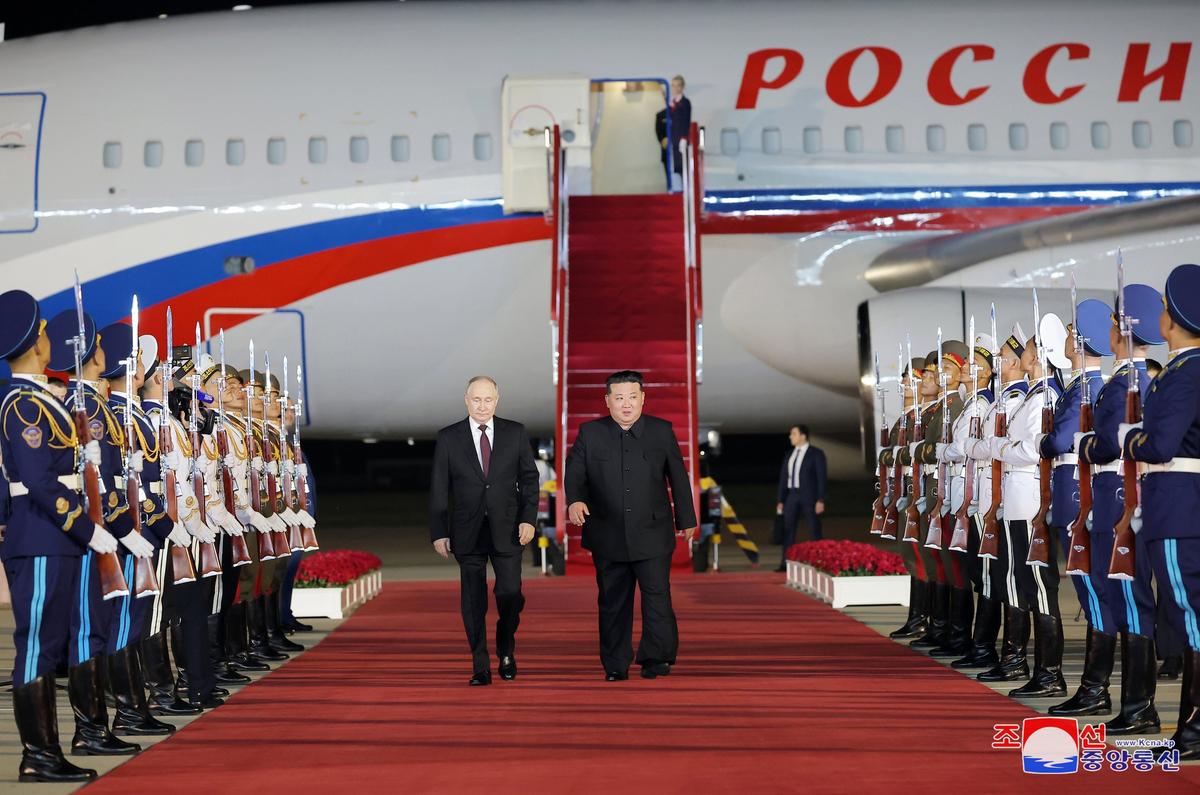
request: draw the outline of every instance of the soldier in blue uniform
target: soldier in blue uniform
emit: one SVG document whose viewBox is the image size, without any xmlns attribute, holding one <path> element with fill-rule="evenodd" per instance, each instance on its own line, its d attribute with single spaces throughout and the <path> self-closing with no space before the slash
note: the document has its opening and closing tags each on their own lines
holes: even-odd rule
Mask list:
<svg viewBox="0 0 1200 795">
<path fill-rule="evenodd" d="M 1145 361 L 1146 347 L 1164 342 L 1159 330 L 1159 317 L 1162 312 L 1162 296 L 1148 285 L 1127 285 L 1121 298 L 1124 312 L 1133 322 L 1133 350 L 1128 350 L 1113 315 L 1108 339 L 1117 359 L 1117 369 L 1095 400 L 1095 430 L 1079 440 L 1080 460 L 1093 466 L 1094 501 L 1091 546 L 1092 583 L 1097 592 L 1104 590 L 1121 643 L 1121 708 L 1117 716 L 1106 723 L 1107 733 L 1117 735 L 1157 732 L 1161 726 L 1154 702 L 1157 675 L 1154 642 L 1156 609 L 1151 581 L 1151 570 L 1140 533 L 1135 554 L 1138 562 L 1133 582 L 1107 577 L 1114 540 L 1114 528 L 1123 513 L 1123 492 L 1121 471 L 1119 429 L 1125 415 L 1126 397 L 1130 378 L 1136 378 L 1143 402 L 1150 386 Z"/>
<path fill-rule="evenodd" d="M 109 730 L 104 694 L 102 665 L 106 654 L 113 650 L 109 635 L 113 605 L 102 600 L 96 556 L 88 552 L 80 561 L 77 609 L 81 618 L 78 632 L 72 637 L 73 653 L 80 662 L 70 670 L 69 685 L 77 730 L 72 741 L 72 753 L 82 755 L 121 755 L 137 753 L 141 747 L 116 738 Z M 152 550 L 150 543 L 135 534 L 122 489 L 116 487 L 116 478 L 121 470 L 122 428 L 98 390 L 104 388 L 98 379 L 106 364 L 93 319 L 85 313 L 81 373 L 75 373 L 67 394 L 73 395 L 78 382 L 82 385 L 84 410 L 92 439 L 98 443 L 98 456 L 105 526 L 128 551 L 148 555 Z M 76 312 L 70 310 L 55 316 L 46 327 L 51 346 L 50 370 L 73 373 L 75 366 L 74 338 L 80 333 Z"/>
<path fill-rule="evenodd" d="M 133 349 L 133 332 L 129 324 L 117 323 L 105 327 L 99 334 L 106 364 L 100 376 L 107 381 L 108 404 L 123 430 L 132 429 L 132 471 L 138 473 L 141 486 L 139 493 L 142 538 L 152 545 L 154 559 L 172 532 L 186 544 L 188 535 L 181 527 L 178 532 L 168 514 L 161 493 L 155 493 L 154 485 L 160 485 L 158 443 L 154 428 L 141 407 L 137 392 L 145 378 L 139 359 L 131 378 L 127 378 L 128 363 Z M 112 729 L 117 734 L 160 735 L 174 733 L 174 727 L 152 717 L 145 694 L 143 672 L 137 655 L 138 647 L 145 636 L 149 617 L 155 602 L 155 597 L 136 597 L 131 594 L 116 601 L 109 629 L 110 647 L 108 658 L 109 685 L 117 703 Z M 134 557 L 128 554 L 124 561 L 126 581 L 134 580 Z M 125 488 L 123 476 L 118 481 L 118 488 Z M 125 391 L 132 385 L 132 394 Z"/>
<path fill-rule="evenodd" d="M 1168 278 L 1165 289 L 1166 312 L 1161 315 L 1159 329 L 1170 350 L 1170 358 L 1162 374 L 1153 382 L 1145 399 L 1144 416 L 1140 427 L 1122 426 L 1124 454 L 1141 463 L 1143 524 L 1138 537 L 1138 556 L 1145 551 L 1167 604 L 1169 622 L 1186 640 L 1179 723 L 1172 738 L 1183 759 L 1200 759 L 1200 688 L 1196 675 L 1200 643 L 1200 624 L 1196 615 L 1200 605 L 1200 525 L 1195 518 L 1200 514 L 1200 266 L 1187 264 L 1177 267 Z"/>
<path fill-rule="evenodd" d="M 59 663 L 69 662 L 77 668 L 77 645 L 70 640 L 79 632 L 80 614 L 75 608 L 80 562 L 89 547 L 104 552 L 114 551 L 118 543 L 107 531 L 89 521 L 81 496 L 76 471 L 76 436 L 72 418 L 58 399 L 46 389 L 43 372 L 50 359 L 50 344 L 36 299 L 24 291 L 14 290 L 0 294 L 0 354 L 14 373 L 0 405 L 0 450 L 5 498 L 0 504 L 0 525 L 6 525 L 4 542 L 0 549 L 12 597 L 16 657 L 12 674 L 14 715 L 23 747 L 19 773 L 20 781 L 82 782 L 96 778 L 96 771 L 77 767 L 64 758 L 59 741 L 56 714 L 54 675 Z M 92 445 L 89 454 L 98 458 L 98 445 Z"/>
<path fill-rule="evenodd" d="M 1054 462 L 1050 524 L 1059 533 L 1063 550 L 1071 548 L 1070 527 L 1076 518 L 1079 510 L 1079 477 L 1091 477 L 1090 469 L 1079 474 L 1076 440 L 1079 436 L 1081 406 L 1085 394 L 1093 405 L 1104 386 L 1101 357 L 1112 355 L 1109 339 L 1112 309 L 1102 301 L 1089 299 L 1078 303 L 1076 310 L 1078 329 L 1071 328 L 1067 349 L 1072 368 L 1072 377 L 1056 406 L 1052 433 L 1041 439 L 1041 454 Z M 1050 714 L 1078 716 L 1109 713 L 1112 709 L 1108 688 L 1114 660 L 1116 644 L 1115 624 L 1107 600 L 1109 589 L 1096 587 L 1089 576 L 1070 577 L 1088 623 L 1084 667 L 1079 687 L 1071 698 L 1050 708 Z M 1083 344 L 1076 348 L 1077 337 Z"/>
</svg>

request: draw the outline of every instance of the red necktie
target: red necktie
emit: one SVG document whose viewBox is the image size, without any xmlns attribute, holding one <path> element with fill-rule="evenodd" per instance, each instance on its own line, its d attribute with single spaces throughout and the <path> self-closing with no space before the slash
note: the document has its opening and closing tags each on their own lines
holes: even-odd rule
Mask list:
<svg viewBox="0 0 1200 795">
<path fill-rule="evenodd" d="M 491 448 L 487 433 L 487 425 L 480 425 L 479 430 L 481 431 L 480 448 L 481 461 L 482 471 L 485 479 L 488 477 L 489 471 Z"/>
</svg>

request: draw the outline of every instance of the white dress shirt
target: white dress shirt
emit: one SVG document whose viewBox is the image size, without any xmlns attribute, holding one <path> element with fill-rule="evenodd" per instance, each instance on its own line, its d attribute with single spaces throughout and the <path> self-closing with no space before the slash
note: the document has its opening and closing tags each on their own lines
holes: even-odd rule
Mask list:
<svg viewBox="0 0 1200 795">
<path fill-rule="evenodd" d="M 482 470 L 481 436 L 485 432 L 480 430 L 480 424 L 468 416 L 468 421 L 474 443 L 477 458 Z M 488 436 L 489 448 L 494 452 L 495 445 L 494 426 L 494 418 L 486 423 L 486 432 Z"/>
<path fill-rule="evenodd" d="M 788 479 L 788 486 L 792 489 L 798 489 L 800 485 L 799 479 L 800 471 L 803 459 L 809 447 L 807 442 L 795 448 L 789 461 L 788 470 L 789 474 Z"/>
</svg>

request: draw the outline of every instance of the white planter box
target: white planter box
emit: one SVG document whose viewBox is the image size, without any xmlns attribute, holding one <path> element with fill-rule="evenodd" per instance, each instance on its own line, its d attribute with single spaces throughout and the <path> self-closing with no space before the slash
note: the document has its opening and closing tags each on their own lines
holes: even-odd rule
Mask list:
<svg viewBox="0 0 1200 795">
<path fill-rule="evenodd" d="M 376 570 L 363 575 L 346 586 L 338 588 L 294 588 L 292 592 L 292 614 L 297 617 L 311 617 L 342 618 L 350 613 L 361 604 L 377 595 L 382 586 L 382 571 Z"/>
<path fill-rule="evenodd" d="M 837 609 L 854 605 L 885 605 L 892 604 L 908 606 L 910 590 L 910 575 L 860 576 L 834 577 L 803 563 L 787 561 L 787 585 L 827 602 Z"/>
</svg>

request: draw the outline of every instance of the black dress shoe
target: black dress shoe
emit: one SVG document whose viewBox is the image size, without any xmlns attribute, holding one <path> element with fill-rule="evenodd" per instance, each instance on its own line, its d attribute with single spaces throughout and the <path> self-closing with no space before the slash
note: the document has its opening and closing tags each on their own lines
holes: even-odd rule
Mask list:
<svg viewBox="0 0 1200 795">
<path fill-rule="evenodd" d="M 232 656 L 229 661 L 229 667 L 236 670 L 251 671 L 270 671 L 270 666 L 265 662 L 256 656 L 249 653 L 245 653 Z"/>
<path fill-rule="evenodd" d="M 251 682 L 251 678 L 243 674 L 239 673 L 231 667 L 226 665 L 218 668 L 214 673 L 216 682 L 223 684 L 245 684 Z"/>
<path fill-rule="evenodd" d="M 188 702 L 195 707 L 206 710 L 222 706 L 225 702 L 223 698 L 213 694 Z"/>
<path fill-rule="evenodd" d="M 202 710 L 177 697 L 167 698 L 161 698 L 151 697 L 149 704 L 151 714 L 162 716 L 198 715 Z"/>
<path fill-rule="evenodd" d="M 478 686 L 486 686 L 492 684 L 492 677 L 490 671 L 479 671 L 474 673 L 474 674 L 469 681 L 469 686 L 475 687 Z"/>
<path fill-rule="evenodd" d="M 505 656 L 500 658 L 499 674 L 502 679 L 511 681 L 515 679 L 517 675 L 517 668 L 514 657 L 510 656 Z"/>
<path fill-rule="evenodd" d="M 1182 655 L 1177 655 L 1166 658 L 1159 667 L 1157 673 L 1157 678 L 1173 680 L 1179 679 L 1182 671 Z"/>
<path fill-rule="evenodd" d="M 624 671 L 611 670 L 606 672 L 606 681 L 611 682 L 620 681 L 624 681 L 628 679 L 628 673 Z"/>
<path fill-rule="evenodd" d="M 288 633 L 303 632 L 312 632 L 314 629 L 312 625 L 308 625 L 293 618 L 290 622 L 285 625 L 285 629 Z"/>
<path fill-rule="evenodd" d="M 653 679 L 668 676 L 671 672 L 671 664 L 665 663 L 651 663 L 643 664 L 641 670 L 641 677 L 645 679 Z"/>
</svg>

